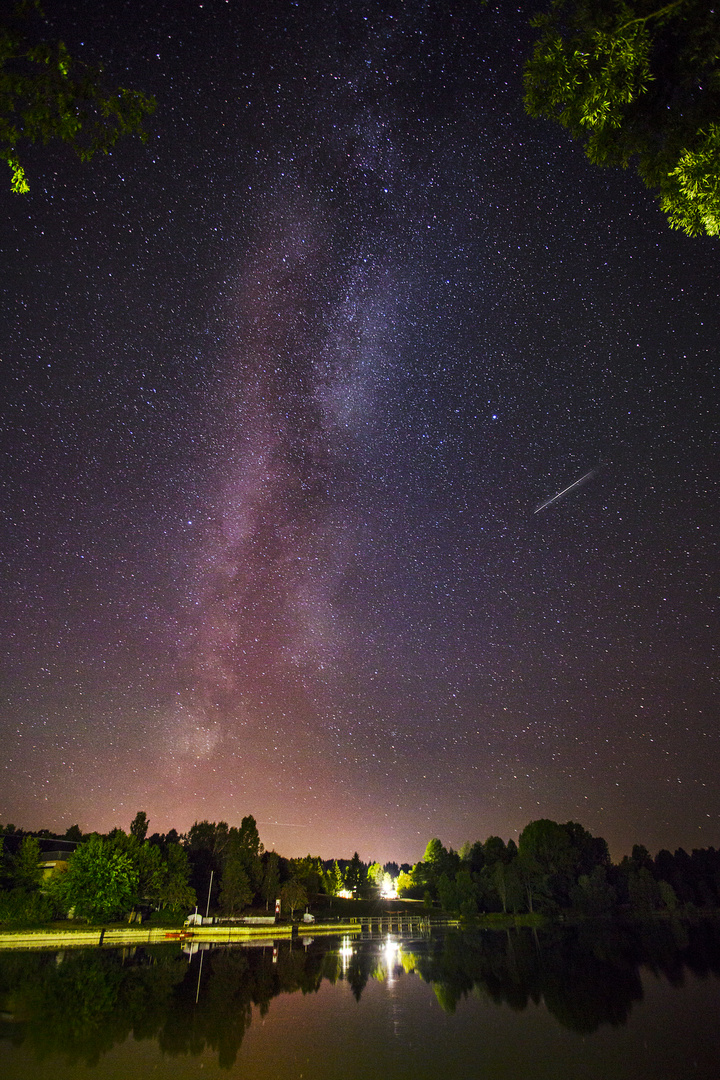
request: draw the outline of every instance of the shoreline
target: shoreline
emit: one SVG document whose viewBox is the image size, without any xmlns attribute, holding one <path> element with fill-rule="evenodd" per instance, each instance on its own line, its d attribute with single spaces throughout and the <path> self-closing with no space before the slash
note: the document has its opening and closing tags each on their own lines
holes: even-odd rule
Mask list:
<svg viewBox="0 0 720 1080">
<path fill-rule="evenodd" d="M 264 939 L 269 942 L 275 939 L 290 939 L 297 935 L 337 934 L 358 933 L 362 930 L 360 923 L 343 922 L 306 924 L 301 923 L 258 926 L 212 926 L 175 929 L 158 927 L 102 928 L 54 931 L 41 930 L 33 931 L 0 932 L 0 951 L 14 949 L 47 949 L 77 947 L 111 947 L 203 942 L 220 944 Z"/>
<path fill-rule="evenodd" d="M 320 920 L 314 923 L 299 922 L 258 925 L 217 924 L 177 927 L 101 926 L 55 929 L 48 928 L 7 930 L 0 930 L 0 951 L 25 948 L 48 949 L 78 947 L 114 947 L 201 942 L 218 944 L 291 939 L 296 936 L 311 936 L 370 932 L 381 933 L 426 933 L 431 930 L 468 929 L 504 930 L 525 925 L 537 927 L 546 921 L 537 916 L 510 916 L 497 913 L 468 921 L 446 916 L 439 918 L 397 912 L 380 914 L 350 916 L 336 922 Z"/>
</svg>

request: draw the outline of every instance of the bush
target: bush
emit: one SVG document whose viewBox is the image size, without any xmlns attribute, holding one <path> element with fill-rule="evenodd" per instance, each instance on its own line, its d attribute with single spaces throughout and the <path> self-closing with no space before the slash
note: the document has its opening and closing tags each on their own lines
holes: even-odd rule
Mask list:
<svg viewBox="0 0 720 1080">
<path fill-rule="evenodd" d="M 34 926 L 51 922 L 56 912 L 54 906 L 50 899 L 38 892 L 27 892 L 23 890 L 17 889 L 0 893 L 0 926 Z"/>
<path fill-rule="evenodd" d="M 169 907 L 152 913 L 144 922 L 145 926 L 156 927 L 180 928 L 183 926 L 187 913 L 186 908 L 171 908 Z"/>
</svg>

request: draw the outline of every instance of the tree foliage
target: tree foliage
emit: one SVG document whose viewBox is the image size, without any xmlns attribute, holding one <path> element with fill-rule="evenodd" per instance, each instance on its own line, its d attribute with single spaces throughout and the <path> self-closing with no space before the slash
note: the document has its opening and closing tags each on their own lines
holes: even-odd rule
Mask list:
<svg viewBox="0 0 720 1080">
<path fill-rule="evenodd" d="M 232 850 L 226 861 L 223 871 L 221 888 L 219 898 L 222 911 L 228 915 L 234 915 L 249 905 L 252 899 L 253 893 L 241 854 Z"/>
<path fill-rule="evenodd" d="M 142 127 L 145 118 L 155 110 L 155 100 L 139 91 L 105 85 L 102 69 L 93 68 L 73 59 L 62 40 L 48 40 L 43 36 L 44 18 L 37 0 L 21 0 L 0 22 L 0 158 L 6 161 L 11 171 L 11 189 L 18 193 L 28 192 L 29 186 L 21 156 L 23 146 L 57 140 L 68 145 L 83 162 L 100 152 L 107 153 L 122 136 L 135 134 L 144 140 L 147 136 Z"/>
<path fill-rule="evenodd" d="M 674 0 L 664 5 L 656 0 L 555 0 L 549 12 L 532 20 L 539 34 L 524 73 L 526 111 L 532 116 L 555 119 L 583 144 L 588 159 L 597 165 L 634 165 L 646 186 L 655 191 L 672 227 L 690 234 L 720 235 L 720 13 L 704 0 Z"/>
<path fill-rule="evenodd" d="M 243 818 L 239 828 L 231 827 L 227 833 L 227 843 L 223 848 L 220 880 L 221 884 L 219 898 L 221 908 L 226 914 L 233 915 L 240 911 L 251 903 L 256 892 L 261 890 L 263 875 L 262 855 L 263 847 L 260 841 L 255 818 L 250 814 Z"/>
<path fill-rule="evenodd" d="M 75 915 L 93 920 L 121 917 L 134 903 L 137 891 L 138 873 L 129 855 L 121 851 L 114 843 L 94 834 L 77 848 L 68 861 L 68 870 L 54 878 L 54 893 L 68 911 L 73 909 Z"/>
<path fill-rule="evenodd" d="M 577 888 L 573 896 L 574 906 L 589 915 L 595 917 L 603 916 L 611 912 L 616 902 L 616 892 L 607 880 L 607 872 L 605 866 L 597 865 L 590 875 L 580 875 Z"/>
<path fill-rule="evenodd" d="M 149 825 L 147 814 L 145 811 L 138 811 L 130 826 L 130 834 L 140 842 L 142 842 L 146 839 Z"/>
<path fill-rule="evenodd" d="M 347 868 L 345 874 L 345 887 L 353 892 L 356 896 L 366 881 L 366 876 L 365 869 L 356 850 Z"/>
<path fill-rule="evenodd" d="M 320 857 L 308 854 L 304 857 L 290 860 L 291 875 L 302 884 L 306 891 L 310 895 L 319 893 L 324 885 L 325 875 Z"/>
<path fill-rule="evenodd" d="M 176 843 L 169 843 L 166 848 L 165 857 L 160 866 L 155 896 L 156 901 L 160 908 L 168 907 L 178 909 L 189 909 L 197 902 L 196 893 L 189 884 L 190 872 L 190 866 L 185 849 Z"/>
<path fill-rule="evenodd" d="M 307 905 L 308 901 L 307 893 L 304 887 L 296 878 L 292 878 L 282 886 L 280 893 L 281 901 L 283 910 L 289 911 L 291 919 L 293 918 L 296 908 Z"/>
<path fill-rule="evenodd" d="M 185 850 L 177 844 L 169 844 L 164 848 L 117 829 L 106 839 L 95 834 L 79 846 L 69 859 L 67 871 L 56 874 L 51 881 L 50 893 L 66 911 L 73 907 L 76 915 L 94 919 L 108 919 L 122 916 L 138 905 L 160 909 L 168 907 L 189 910 L 196 902 L 196 895 L 189 883 L 190 866 Z"/>
<path fill-rule="evenodd" d="M 31 892 L 37 889 L 42 875 L 40 864 L 41 857 L 40 842 L 34 837 L 25 835 L 13 860 L 11 868 L 11 881 L 14 888 L 21 889 L 27 892 Z"/>
<path fill-rule="evenodd" d="M 427 845 L 422 861 L 431 866 L 438 866 L 442 863 L 443 859 L 446 854 L 446 850 L 439 838 L 432 838 Z"/>
<path fill-rule="evenodd" d="M 375 889 L 380 890 L 383 884 L 384 874 L 383 866 L 376 861 L 369 866 L 367 873 L 367 877 L 368 883 L 372 885 Z"/>
<path fill-rule="evenodd" d="M 330 896 L 335 896 L 343 889 L 344 883 L 343 874 L 336 859 L 328 869 L 324 871 L 323 879 L 323 883 L 326 893 Z"/>
<path fill-rule="evenodd" d="M 405 871 L 400 871 L 397 881 L 397 891 L 400 896 L 407 896 L 411 895 L 415 887 L 415 883 L 411 872 Z"/>
<path fill-rule="evenodd" d="M 279 861 L 279 857 L 275 851 L 266 853 L 264 860 L 264 867 L 260 891 L 265 904 L 266 910 L 268 910 L 270 905 L 278 898 L 280 886 Z"/>
</svg>

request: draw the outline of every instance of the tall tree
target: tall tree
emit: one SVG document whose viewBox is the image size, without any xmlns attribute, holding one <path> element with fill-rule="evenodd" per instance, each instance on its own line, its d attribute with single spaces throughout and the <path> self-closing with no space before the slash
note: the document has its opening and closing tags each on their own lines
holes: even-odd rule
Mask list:
<svg viewBox="0 0 720 1080">
<path fill-rule="evenodd" d="M 263 848 L 259 838 L 256 822 L 252 814 L 243 818 L 239 828 L 231 827 L 227 833 L 227 842 L 222 849 L 221 870 L 221 884 L 219 898 L 221 909 L 228 914 L 234 914 L 251 903 L 255 893 L 259 891 L 262 883 L 263 869 L 261 858 Z"/>
<path fill-rule="evenodd" d="M 369 867 L 367 873 L 368 882 L 372 884 L 378 890 L 382 888 L 384 873 L 382 865 L 377 862 L 373 862 Z"/>
<path fill-rule="evenodd" d="M 297 879 L 292 878 L 282 886 L 280 893 L 282 905 L 283 909 L 288 910 L 292 919 L 296 908 L 305 906 L 308 902 L 307 892 L 301 883 Z"/>
<path fill-rule="evenodd" d="M 439 867 L 442 862 L 445 855 L 446 851 L 440 839 L 436 838 L 432 838 L 427 845 L 422 861 L 427 864 L 434 867 Z"/>
<path fill-rule="evenodd" d="M 397 888 L 398 892 L 401 896 L 405 896 L 417 891 L 417 884 L 414 879 L 412 874 L 406 871 L 401 870 L 397 882 Z"/>
<path fill-rule="evenodd" d="M 256 858 L 262 855 L 264 849 L 260 840 L 256 820 L 253 815 L 246 815 L 242 820 L 239 831 L 239 835 L 241 846 Z"/>
<path fill-rule="evenodd" d="M 162 887 L 163 871 L 162 865 L 163 861 L 161 852 L 159 847 L 148 842 L 140 842 L 133 836 L 129 836 L 127 843 L 118 845 L 119 850 L 126 852 L 130 858 L 137 874 L 137 891 L 138 901 L 145 901 L 159 906 L 159 895 Z"/>
<path fill-rule="evenodd" d="M 713 236 L 720 234 L 720 11 L 704 0 L 671 0 L 667 4 L 651 0 L 554 0 L 549 12 L 532 20 L 539 33 L 532 56 L 525 66 L 525 107 L 530 115 L 555 119 L 583 144 L 587 158 L 597 165 L 634 165 L 645 186 L 655 191 L 671 226 L 692 236 L 703 233 Z"/>
<path fill-rule="evenodd" d="M 263 870 L 261 857 L 264 849 L 260 841 L 255 819 L 251 814 L 243 818 L 239 829 L 234 827 L 229 830 L 227 847 L 224 854 L 223 873 L 228 859 L 232 858 L 239 861 L 245 872 L 249 886 L 253 894 L 259 890 L 262 882 Z"/>
<path fill-rule="evenodd" d="M 325 878 L 323 871 L 321 859 L 317 856 L 311 856 L 309 853 L 306 857 L 291 860 L 292 876 L 301 883 L 309 895 L 317 894 L 323 886 Z"/>
<path fill-rule="evenodd" d="M 34 837 L 25 835 L 12 862 L 10 878 L 12 886 L 28 892 L 36 890 L 40 882 L 42 871 L 39 864 L 41 859 L 40 842 Z"/>
<path fill-rule="evenodd" d="M 182 908 L 189 909 L 197 902 L 196 894 L 190 885 L 190 866 L 186 851 L 179 843 L 169 843 L 166 848 L 164 858 L 159 871 L 156 899 L 160 907 Z"/>
<path fill-rule="evenodd" d="M 135 134 L 144 140 L 143 120 L 155 109 L 155 100 L 139 91 L 106 85 L 101 69 L 90 67 L 73 59 L 62 41 L 47 37 L 45 21 L 38 0 L 21 0 L 0 20 L 0 156 L 11 169 L 11 189 L 18 193 L 28 192 L 29 185 L 21 158 L 23 146 L 55 140 L 67 144 L 83 162 L 100 153 L 107 153 L 122 136 Z"/>
<path fill-rule="evenodd" d="M 140 842 L 146 840 L 149 824 L 147 813 L 143 811 L 138 811 L 130 826 L 130 834 Z"/>
<path fill-rule="evenodd" d="M 519 838 L 519 851 L 521 855 L 532 855 L 538 863 L 542 872 L 546 874 L 557 874 L 566 871 L 573 863 L 573 852 L 569 837 L 564 827 L 549 819 L 538 819 L 526 825 Z"/>
<path fill-rule="evenodd" d="M 345 886 L 349 890 L 356 896 L 364 883 L 365 879 L 364 868 L 360 860 L 358 852 L 355 852 L 345 872 Z"/>
<path fill-rule="evenodd" d="M 227 822 L 221 821 L 217 823 L 204 820 L 200 822 L 195 822 L 188 832 L 186 847 L 191 865 L 191 884 L 201 898 L 207 895 L 209 884 L 213 880 L 213 893 L 218 888 L 221 869 L 230 837 L 230 830 Z"/>
<path fill-rule="evenodd" d="M 335 860 L 329 869 L 325 871 L 323 877 L 324 887 L 329 896 L 336 896 L 344 886 L 343 876 L 337 861 Z"/>
<path fill-rule="evenodd" d="M 219 897 L 220 905 L 223 912 L 228 915 L 234 915 L 249 905 L 253 896 L 253 891 L 245 865 L 245 861 L 242 855 L 237 849 L 232 849 L 229 854 L 223 867 L 221 887 Z"/>
<path fill-rule="evenodd" d="M 268 910 L 270 905 L 279 897 L 280 881 L 279 868 L 279 856 L 273 851 L 266 854 L 263 874 L 260 892 L 265 902 L 266 910 Z"/>
</svg>

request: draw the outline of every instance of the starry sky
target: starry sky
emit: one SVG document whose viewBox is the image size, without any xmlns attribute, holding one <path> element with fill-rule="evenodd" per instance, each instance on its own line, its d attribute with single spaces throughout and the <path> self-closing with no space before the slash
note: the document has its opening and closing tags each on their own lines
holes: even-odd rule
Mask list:
<svg viewBox="0 0 720 1080">
<path fill-rule="evenodd" d="M 633 172 L 594 169 L 559 127 L 523 115 L 521 71 L 531 47 L 533 3 L 291 0 L 45 0 L 50 26 L 82 60 L 103 61 L 109 79 L 157 96 L 147 142 L 127 141 L 85 166 L 60 147 L 27 151 L 28 196 L 0 192 L 2 402 L 0 820 L 32 828 L 127 829 L 137 809 L 147 810 L 151 832 L 254 814 L 265 846 L 290 855 L 417 861 L 432 835 L 453 846 L 494 834 L 514 839 L 532 818 L 574 819 L 607 840 L 616 859 L 638 841 L 656 850 L 720 845 L 717 661 L 719 242 L 675 234 Z"/>
</svg>

